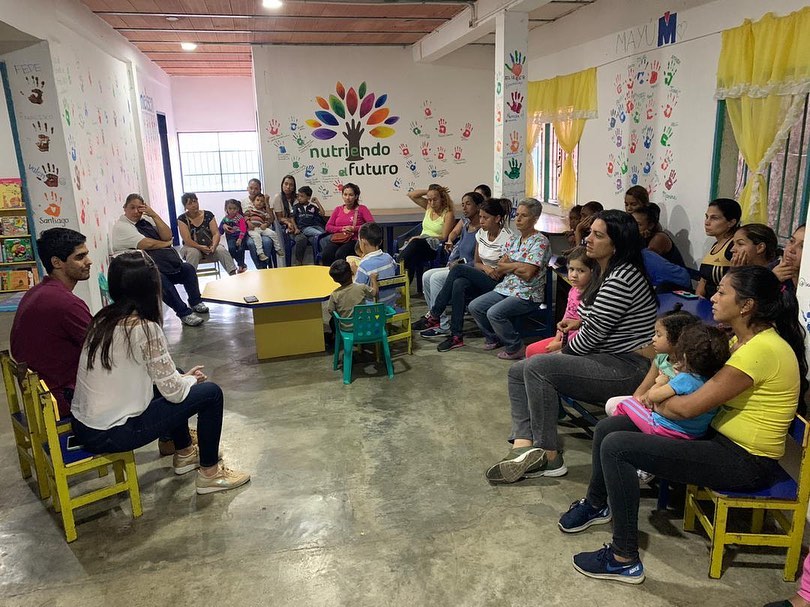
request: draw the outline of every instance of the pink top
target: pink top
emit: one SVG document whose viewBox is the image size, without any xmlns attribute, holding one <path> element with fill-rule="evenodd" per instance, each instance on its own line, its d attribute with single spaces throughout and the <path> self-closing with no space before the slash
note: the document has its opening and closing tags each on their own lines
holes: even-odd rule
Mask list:
<svg viewBox="0 0 810 607">
<path fill-rule="evenodd" d="M 354 233 L 352 239 L 356 240 L 359 229 L 365 223 L 373 222 L 374 218 L 368 208 L 364 205 L 360 204 L 350 213 L 344 212 L 346 208 L 342 205 L 334 209 L 326 225 L 326 233 L 336 233 L 341 231 L 345 227 L 351 227 L 354 221 Z M 355 214 L 357 214 L 357 218 L 355 223 Z"/>
<path fill-rule="evenodd" d="M 579 306 L 582 294 L 580 290 L 572 286 L 569 291 L 566 308 L 562 319 L 570 319 L 577 320 L 581 318 L 577 310 Z M 573 330 L 568 332 L 568 337 L 569 343 L 574 337 L 579 330 Z M 557 336 L 561 338 L 561 332 L 558 332 Z"/>
</svg>

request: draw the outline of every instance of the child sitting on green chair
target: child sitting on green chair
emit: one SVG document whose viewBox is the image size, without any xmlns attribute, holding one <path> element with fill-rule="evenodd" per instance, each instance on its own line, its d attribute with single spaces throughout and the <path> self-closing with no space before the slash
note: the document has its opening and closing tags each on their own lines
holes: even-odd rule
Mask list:
<svg viewBox="0 0 810 607">
<path fill-rule="evenodd" d="M 331 264 L 329 271 L 330 277 L 340 285 L 331 295 L 327 305 L 327 311 L 330 317 L 329 323 L 333 334 L 335 333 L 333 311 L 343 318 L 351 318 L 355 306 L 374 301 L 379 289 L 376 274 L 370 275 L 370 284 L 362 284 L 354 282 L 351 268 L 348 262 L 344 260 L 337 260 Z"/>
</svg>

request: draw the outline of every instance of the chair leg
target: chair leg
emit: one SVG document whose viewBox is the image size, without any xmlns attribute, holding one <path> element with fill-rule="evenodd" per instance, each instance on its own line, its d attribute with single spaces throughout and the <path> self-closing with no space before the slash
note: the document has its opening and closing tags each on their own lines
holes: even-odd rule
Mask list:
<svg viewBox="0 0 810 607">
<path fill-rule="evenodd" d="M 392 361 L 389 344 L 386 337 L 386 339 L 382 341 L 382 345 L 388 376 L 389 378 L 393 378 L 394 376 Z"/>
<path fill-rule="evenodd" d="M 353 345 L 348 342 L 344 342 L 343 372 L 343 383 L 347 385 L 351 383 L 353 350 Z"/>
<path fill-rule="evenodd" d="M 98 468 L 98 478 L 102 478 L 107 476 L 109 472 L 107 468 L 107 466 L 102 466 Z"/>
<path fill-rule="evenodd" d="M 119 460 L 113 463 L 112 465 L 116 482 L 117 483 L 123 483 L 125 479 L 124 474 L 124 466 L 123 462 Z"/>
<path fill-rule="evenodd" d="M 334 347 L 333 364 L 333 370 L 337 370 L 339 366 L 340 338 L 336 332 L 335 337 Z"/>
<path fill-rule="evenodd" d="M 783 575 L 784 581 L 791 582 L 795 580 L 798 572 L 805 519 L 804 513 L 797 510 L 792 513 L 792 522 L 790 531 L 791 541 L 788 547 Z"/>
<path fill-rule="evenodd" d="M 67 541 L 69 543 L 77 539 L 77 533 L 75 527 L 75 522 L 74 513 L 70 501 L 69 487 L 67 481 L 67 477 L 63 475 L 57 474 L 55 479 L 56 491 L 56 501 L 58 500 L 59 506 Z"/>
<path fill-rule="evenodd" d="M 713 534 L 711 540 L 710 567 L 709 577 L 713 579 L 719 579 L 722 574 L 723 559 L 728 511 L 727 505 L 723 502 L 718 500 L 715 505 L 715 512 L 713 528 Z"/>
<path fill-rule="evenodd" d="M 751 527 L 752 533 L 757 534 L 761 533 L 763 528 L 765 515 L 766 513 L 765 509 L 753 509 L 752 512 L 752 523 Z"/>
<path fill-rule="evenodd" d="M 14 435 L 15 433 L 15 440 L 17 447 L 17 451 L 22 478 L 27 479 L 32 476 L 32 470 L 28 459 L 24 454 L 24 450 L 27 451 L 28 449 L 25 445 L 25 438 L 20 436 L 18 431 L 15 426 Z M 31 449 L 33 455 L 33 446 Z"/>
<path fill-rule="evenodd" d="M 141 516 L 143 512 L 139 488 L 136 465 L 133 457 L 125 462 L 125 466 L 126 476 L 129 487 L 128 491 L 133 515 L 133 518 L 137 518 Z"/>
<path fill-rule="evenodd" d="M 695 522 L 696 516 L 694 502 L 697 487 L 689 485 L 691 486 L 687 486 L 686 498 L 684 512 L 683 527 L 684 531 L 694 531 L 695 527 Z"/>
<path fill-rule="evenodd" d="M 32 450 L 39 494 L 41 499 L 46 499 L 51 495 L 48 479 L 47 465 L 46 465 L 44 452 L 42 451 L 42 447 L 32 443 Z"/>
</svg>

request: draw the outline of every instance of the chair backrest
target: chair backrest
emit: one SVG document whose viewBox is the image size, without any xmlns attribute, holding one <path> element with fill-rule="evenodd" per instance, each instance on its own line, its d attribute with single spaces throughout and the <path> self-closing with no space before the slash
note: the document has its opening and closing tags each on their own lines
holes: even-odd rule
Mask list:
<svg viewBox="0 0 810 607">
<path fill-rule="evenodd" d="M 799 470 L 797 481 L 798 489 L 798 502 L 806 504 L 810 498 L 810 454 L 808 448 L 808 442 L 810 442 L 810 425 L 805 418 L 797 414 L 794 418 L 788 430 L 788 437 L 795 442 L 797 446 L 801 451 Z"/>
<path fill-rule="evenodd" d="M 384 304 L 366 304 L 354 306 L 352 328 L 354 335 L 354 342 L 358 343 L 379 341 L 387 339 L 387 334 L 385 330 L 385 326 L 387 321 L 386 308 Z"/>
<path fill-rule="evenodd" d="M 40 381 L 35 384 L 32 380 L 36 379 L 36 375 L 28 380 L 29 386 L 34 385 L 33 392 L 36 399 L 36 407 L 41 425 L 40 427 L 44 429 L 44 436 L 47 440 L 51 460 L 55 469 L 63 468 L 65 464 L 60 446 L 60 442 L 59 433 L 57 427 L 57 422 L 60 418 L 56 400 L 52 394 L 48 389 L 44 382 Z"/>
<path fill-rule="evenodd" d="M 384 289 L 395 289 L 398 293 L 398 298 L 392 305 L 398 313 L 410 312 L 410 289 L 407 274 L 404 273 L 385 279 L 378 280 L 378 286 L 381 292 Z"/>
<path fill-rule="evenodd" d="M 113 302 L 112 301 L 109 290 L 109 286 L 108 281 L 106 277 L 103 273 L 99 273 L 98 278 L 98 283 L 102 301 L 102 305 L 106 306 Z"/>
<path fill-rule="evenodd" d="M 18 380 L 20 369 L 22 367 L 22 375 L 25 376 L 25 365 L 19 365 L 12 359 L 8 350 L 0 351 L 0 365 L 2 369 L 3 382 L 6 394 L 9 411 L 12 416 L 25 410 L 21 395 L 21 390 L 18 389 L 22 382 Z"/>
</svg>

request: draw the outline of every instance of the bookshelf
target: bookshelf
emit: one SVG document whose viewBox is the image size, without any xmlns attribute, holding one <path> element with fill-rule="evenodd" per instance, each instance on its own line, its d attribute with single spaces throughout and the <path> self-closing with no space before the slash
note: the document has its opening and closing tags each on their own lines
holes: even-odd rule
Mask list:
<svg viewBox="0 0 810 607">
<path fill-rule="evenodd" d="M 39 282 L 38 272 L 29 225 L 28 212 L 24 202 L 20 180 L 14 179 L 0 179 L 0 293 L 10 293 L 26 291 Z"/>
</svg>

